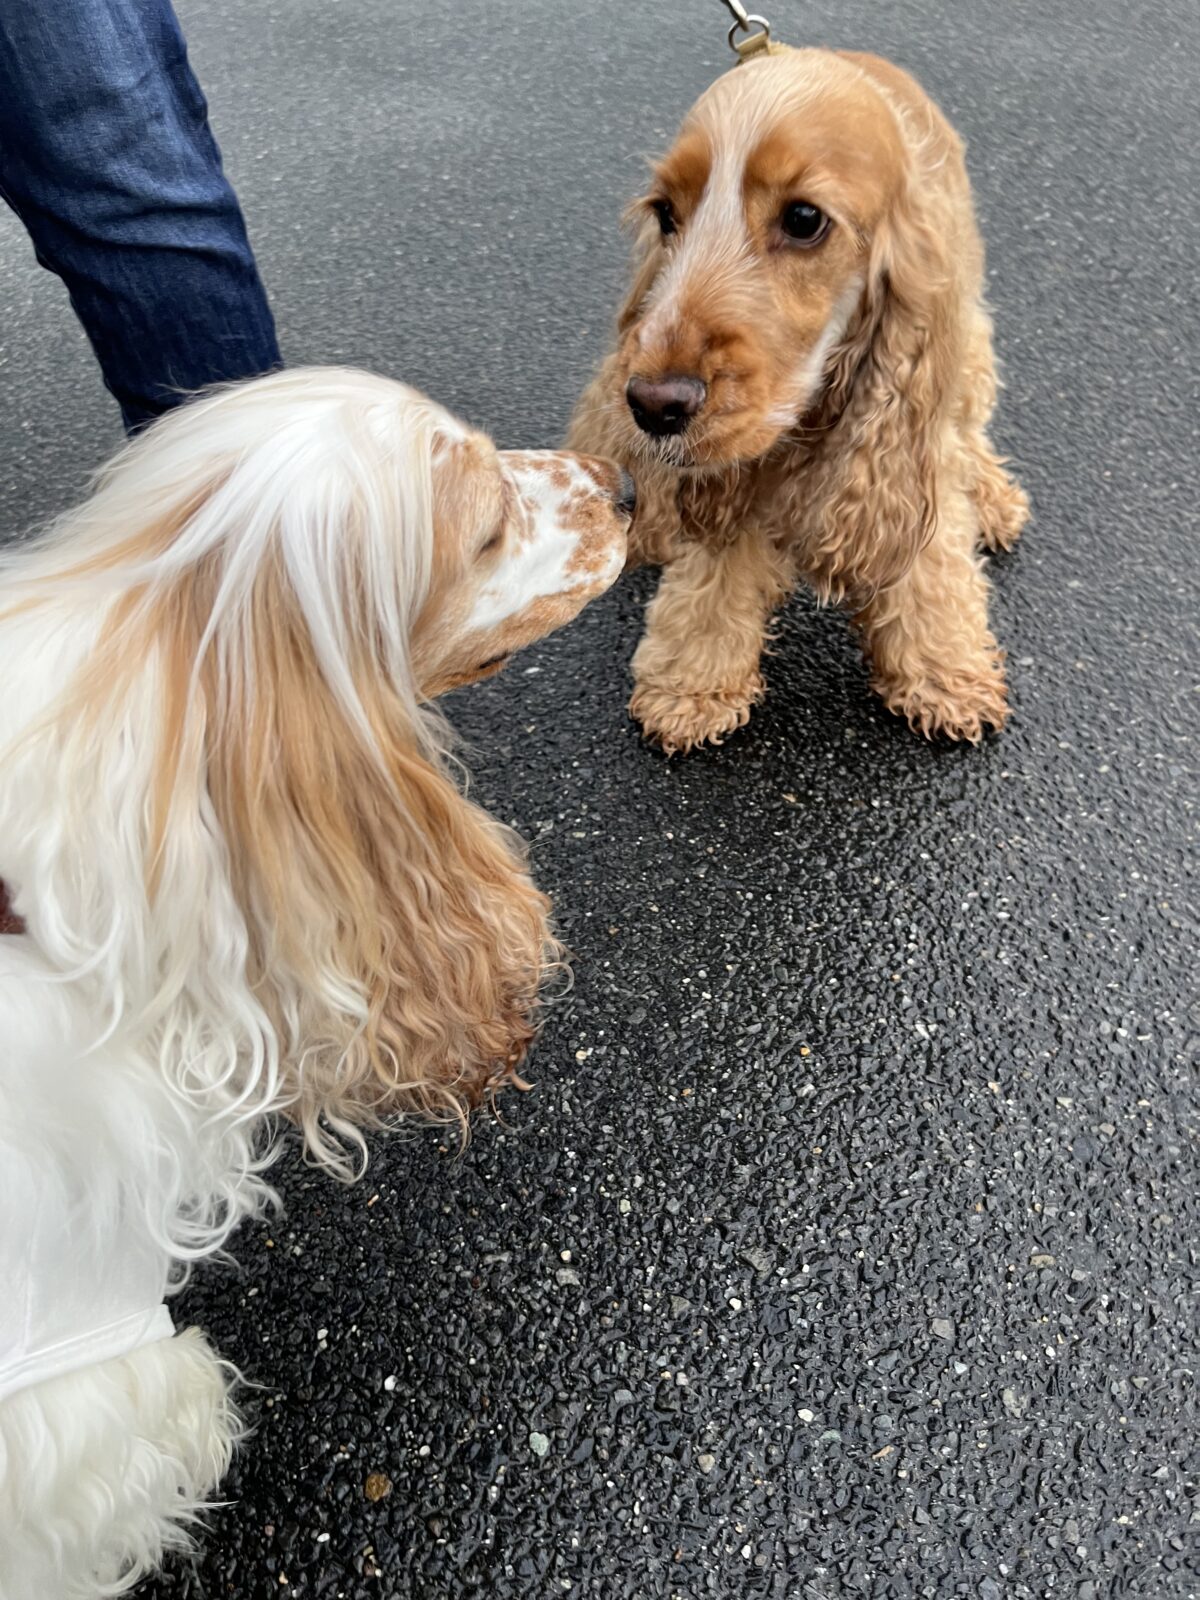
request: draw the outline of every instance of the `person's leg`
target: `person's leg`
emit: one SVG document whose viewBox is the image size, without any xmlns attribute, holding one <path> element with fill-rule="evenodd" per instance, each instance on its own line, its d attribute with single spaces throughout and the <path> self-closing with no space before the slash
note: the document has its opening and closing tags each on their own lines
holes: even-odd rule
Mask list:
<svg viewBox="0 0 1200 1600">
<path fill-rule="evenodd" d="M 170 0 L 0 0 L 0 191 L 28 227 L 39 261 L 62 277 L 129 429 L 137 428 L 204 384 L 254 375 L 281 365 L 273 321 L 233 190 L 224 176 L 201 93 Z"/>
</svg>

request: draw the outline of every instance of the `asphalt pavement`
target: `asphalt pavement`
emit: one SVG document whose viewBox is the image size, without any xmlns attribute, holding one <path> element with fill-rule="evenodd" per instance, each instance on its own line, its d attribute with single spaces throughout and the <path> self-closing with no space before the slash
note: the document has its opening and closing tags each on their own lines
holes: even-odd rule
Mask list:
<svg viewBox="0 0 1200 1600">
<path fill-rule="evenodd" d="M 237 1268 L 206 1265 L 178 1303 L 259 1386 L 245 1396 L 254 1427 L 195 1563 L 181 1562 L 143 1592 L 148 1600 L 302 1597 L 527 1600 L 1185 1599 L 1200 1593 L 1196 1551 L 1196 786 L 1200 323 L 1196 140 L 1200 10 L 1192 0 L 994 5 L 761 0 L 783 38 L 879 50 L 915 71 L 969 140 L 1007 385 L 996 431 L 1032 495 L 1036 517 L 1013 556 L 995 562 L 994 624 L 1009 653 L 1015 719 L 979 750 L 925 745 L 874 702 L 844 620 L 798 597 L 783 616 L 766 704 L 726 747 L 670 762 L 644 746 L 624 710 L 648 577 L 638 574 L 495 681 L 454 698 L 480 798 L 525 834 L 576 961 L 575 991 L 553 1009 L 523 1096 L 511 1094 L 461 1157 L 431 1133 L 377 1141 L 366 1180 L 343 1190 L 292 1157 L 279 1169 L 286 1213 L 237 1237 Z M 729 62 L 717 0 L 577 6 L 543 0 L 183 0 L 181 11 L 292 361 L 355 361 L 418 383 L 512 446 L 553 443 L 605 338 L 626 270 L 618 214 L 692 98 Z M 116 419 L 63 294 L 8 216 L 0 217 L 0 528 L 20 529 L 64 504 L 116 439 Z"/>
</svg>

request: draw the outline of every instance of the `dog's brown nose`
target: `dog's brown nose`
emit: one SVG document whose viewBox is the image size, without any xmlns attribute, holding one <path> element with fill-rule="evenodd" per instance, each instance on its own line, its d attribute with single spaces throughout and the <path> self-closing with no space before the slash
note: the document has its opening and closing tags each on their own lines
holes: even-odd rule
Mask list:
<svg viewBox="0 0 1200 1600">
<path fill-rule="evenodd" d="M 693 417 L 700 411 L 706 397 L 706 385 L 699 379 L 687 376 L 672 376 L 655 381 L 634 377 L 629 380 L 626 391 L 626 398 L 635 421 L 641 430 L 655 436 L 675 435 L 684 431 Z"/>
</svg>

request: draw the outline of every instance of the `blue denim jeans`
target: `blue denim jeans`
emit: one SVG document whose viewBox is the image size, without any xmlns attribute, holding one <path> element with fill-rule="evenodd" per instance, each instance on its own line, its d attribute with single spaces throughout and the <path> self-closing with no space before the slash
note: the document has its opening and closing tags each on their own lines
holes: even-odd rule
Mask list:
<svg viewBox="0 0 1200 1600">
<path fill-rule="evenodd" d="M 129 430 L 135 430 L 203 384 L 259 374 L 281 364 L 272 317 L 233 190 L 224 175 L 202 92 L 188 64 L 185 42 L 169 0 L 0 0 L 0 192 L 29 229 L 39 262 L 62 278 Z"/>
</svg>

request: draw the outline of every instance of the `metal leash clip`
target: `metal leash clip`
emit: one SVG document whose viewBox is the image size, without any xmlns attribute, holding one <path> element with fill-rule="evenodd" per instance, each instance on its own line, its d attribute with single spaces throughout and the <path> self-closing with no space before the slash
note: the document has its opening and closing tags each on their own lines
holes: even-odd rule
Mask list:
<svg viewBox="0 0 1200 1600">
<path fill-rule="evenodd" d="M 739 0 L 722 0 L 735 20 L 729 31 L 728 40 L 730 47 L 737 55 L 740 61 L 745 61 L 769 50 L 771 33 L 768 21 L 760 15 L 748 14 Z M 745 38 L 738 42 L 736 36 L 739 32 L 747 34 Z"/>
</svg>

